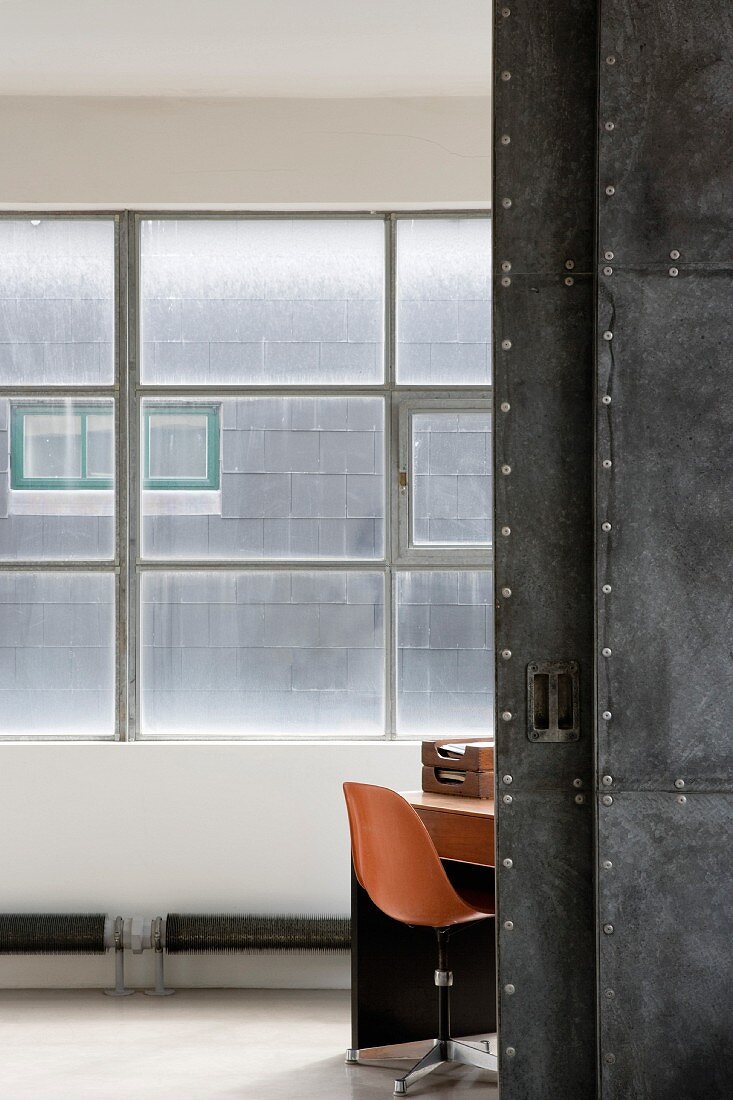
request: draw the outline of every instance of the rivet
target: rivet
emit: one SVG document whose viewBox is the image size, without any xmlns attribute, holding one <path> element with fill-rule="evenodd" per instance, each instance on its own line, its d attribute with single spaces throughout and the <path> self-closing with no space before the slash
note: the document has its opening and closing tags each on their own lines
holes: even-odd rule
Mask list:
<svg viewBox="0 0 733 1100">
<path fill-rule="evenodd" d="M 686 804 L 687 800 L 686 796 L 684 795 L 679 795 L 676 800 L 678 803 L 682 805 Z"/>
<path fill-rule="evenodd" d="M 613 268 L 609 266 L 607 266 L 603 268 L 603 274 L 607 276 L 611 276 L 613 273 Z"/>
<path fill-rule="evenodd" d="M 573 270 L 575 266 L 575 262 L 571 259 L 569 259 L 565 261 L 565 268 L 568 270 Z"/>
<path fill-rule="evenodd" d="M 686 782 L 682 779 L 677 779 L 674 783 L 675 788 L 680 789 L 684 788 Z"/>
<path fill-rule="evenodd" d="M 507 475 L 511 474 L 511 468 L 510 466 L 505 464 L 506 465 L 502 465 L 501 470 L 502 474 Z"/>
<path fill-rule="evenodd" d="M 608 1064 L 614 1064 L 616 1060 L 614 1053 L 607 1053 L 604 1057 L 604 1061 Z"/>
<path fill-rule="evenodd" d="M 607 594 L 611 593 L 612 589 L 612 586 L 608 584 L 603 584 L 602 589 L 603 593 Z"/>
<path fill-rule="evenodd" d="M 607 121 L 605 124 L 605 130 L 609 132 L 613 131 L 615 127 L 615 125 L 613 121 Z"/>
<path fill-rule="evenodd" d="M 602 655 L 605 657 L 610 657 L 612 654 L 612 650 L 608 647 L 604 647 L 602 650 Z"/>
<path fill-rule="evenodd" d="M 612 869 L 613 865 L 611 860 L 605 859 L 602 864 L 603 868 L 607 870 Z"/>
<path fill-rule="evenodd" d="M 669 255 L 672 260 L 677 260 L 680 258 L 680 254 L 679 250 L 675 249 L 674 249 L 672 250 L 671 250 Z"/>
<path fill-rule="evenodd" d="M 670 277 L 677 277 L 679 273 L 678 269 L 676 267 L 672 267 L 669 269 L 669 273 Z"/>
<path fill-rule="evenodd" d="M 609 988 L 604 991 L 604 994 L 607 999 L 613 999 L 615 996 L 615 991 Z"/>
<path fill-rule="evenodd" d="M 514 1057 L 516 1054 L 516 1050 L 513 1046 L 508 1046 L 506 1049 L 506 1055 L 509 1057 Z"/>
<path fill-rule="evenodd" d="M 574 279 L 571 277 L 567 277 L 563 280 L 566 286 L 570 286 L 574 285 Z"/>
<path fill-rule="evenodd" d="M 510 536 L 511 532 L 511 528 L 508 526 L 504 526 L 501 528 L 501 532 L 502 536 L 506 537 Z"/>
<path fill-rule="evenodd" d="M 510 409 L 510 403 L 505 401 L 501 403 L 500 407 L 501 411 L 507 413 Z"/>
<path fill-rule="evenodd" d="M 606 57 L 606 63 L 609 65 L 614 65 L 616 61 L 616 60 L 615 56 L 611 55 L 610 55 Z"/>
<path fill-rule="evenodd" d="M 508 995 L 513 995 L 515 992 L 515 986 L 511 983 L 507 983 L 504 988 L 505 993 Z"/>
<path fill-rule="evenodd" d="M 509 785 L 513 782 L 513 777 L 509 774 L 505 774 L 503 777 L 503 782 L 505 785 Z"/>
<path fill-rule="evenodd" d="M 507 70 L 503 70 L 501 74 L 501 81 L 507 82 L 511 80 L 511 72 Z"/>
<path fill-rule="evenodd" d="M 604 806 L 609 806 L 613 804 L 613 797 L 610 795 L 604 795 L 602 798 L 602 802 Z"/>
<path fill-rule="evenodd" d="M 610 405 L 611 403 L 611 399 L 610 395 L 604 395 L 601 400 L 604 405 Z"/>
<path fill-rule="evenodd" d="M 574 800 L 576 804 L 580 805 L 585 803 L 585 795 L 581 794 L 577 794 Z"/>
<path fill-rule="evenodd" d="M 582 786 L 584 781 L 580 778 L 575 778 L 573 781 L 573 786 L 577 788 L 583 787 Z"/>
<path fill-rule="evenodd" d="M 501 346 L 503 350 L 510 350 L 512 346 L 511 340 L 507 339 L 502 340 Z"/>
<path fill-rule="evenodd" d="M 501 144 L 506 146 L 506 145 L 510 145 L 511 141 L 510 135 L 506 134 L 504 134 L 501 138 Z"/>
<path fill-rule="evenodd" d="M 612 462 L 610 459 L 607 459 L 603 460 L 602 465 L 604 469 L 610 469 L 612 466 Z"/>
<path fill-rule="evenodd" d="M 605 192 L 608 197 L 615 195 L 615 185 L 609 185 L 605 187 Z"/>
<path fill-rule="evenodd" d="M 512 590 L 508 587 L 504 587 L 501 589 L 501 593 L 504 598 L 510 598 L 512 594 Z"/>
<path fill-rule="evenodd" d="M 501 716 L 503 721 L 507 722 L 511 720 L 513 716 L 512 712 L 508 711 L 503 711 Z"/>
<path fill-rule="evenodd" d="M 502 862 L 504 867 L 510 870 L 513 866 L 513 862 L 511 858 L 505 858 Z"/>
<path fill-rule="evenodd" d="M 504 928 L 509 931 L 513 930 L 514 926 L 514 925 L 513 921 L 509 920 L 505 920 L 507 921 L 504 921 Z"/>
<path fill-rule="evenodd" d="M 603 339 L 606 341 L 610 341 L 613 339 L 613 335 L 612 331 L 608 330 L 606 330 L 603 334 Z"/>
<path fill-rule="evenodd" d="M 502 206 L 507 209 L 511 207 L 512 205 L 512 201 L 510 198 L 506 197 L 502 199 Z"/>
<path fill-rule="evenodd" d="M 612 527 L 612 526 L 608 521 L 604 521 L 601 526 L 603 531 L 607 532 L 611 531 Z"/>
<path fill-rule="evenodd" d="M 610 261 L 610 260 L 614 259 L 614 252 L 610 250 L 606 250 L 604 253 L 604 257 L 605 259 Z"/>
<path fill-rule="evenodd" d="M 603 925 L 603 930 L 606 935 L 610 935 L 614 933 L 614 928 L 612 924 L 608 923 Z"/>
<path fill-rule="evenodd" d="M 604 775 L 602 778 L 602 783 L 606 786 L 612 785 L 613 781 L 612 776 L 608 775 Z"/>
<path fill-rule="evenodd" d="M 507 287 L 511 285 L 511 279 L 507 276 L 505 276 L 501 278 L 501 285 L 505 287 Z"/>
<path fill-rule="evenodd" d="M 510 649 L 504 649 L 501 651 L 501 655 L 503 659 L 507 660 L 511 658 L 512 654 Z"/>
<path fill-rule="evenodd" d="M 512 804 L 513 800 L 512 796 L 506 793 L 503 797 L 503 802 L 508 805 Z"/>
<path fill-rule="evenodd" d="M 607 710 L 602 712 L 602 718 L 606 721 L 610 721 L 612 717 L 612 712 L 611 712 Z"/>
<path fill-rule="evenodd" d="M 509 272 L 512 266 L 510 261 L 503 261 L 501 264 L 501 270 L 505 272 Z"/>
<path fill-rule="evenodd" d="M 504 7 L 501 11 L 502 17 L 507 18 L 511 15 L 511 11 L 508 7 Z"/>
</svg>

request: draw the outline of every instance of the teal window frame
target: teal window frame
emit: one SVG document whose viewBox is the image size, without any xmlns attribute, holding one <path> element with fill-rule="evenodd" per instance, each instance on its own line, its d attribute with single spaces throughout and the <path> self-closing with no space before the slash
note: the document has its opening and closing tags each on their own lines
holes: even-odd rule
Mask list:
<svg viewBox="0 0 733 1100">
<path fill-rule="evenodd" d="M 220 406 L 213 404 L 187 403 L 165 404 L 146 403 L 143 407 L 143 447 L 144 451 L 143 472 L 143 489 L 148 490 L 160 490 L 165 491 L 218 490 L 220 486 Z M 207 423 L 207 472 L 205 478 L 155 478 L 150 476 L 150 414 L 173 416 L 192 412 L 205 415 Z"/>
<path fill-rule="evenodd" d="M 87 423 L 90 415 L 115 417 L 112 404 L 96 405 L 73 401 L 61 403 L 33 403 L 23 404 L 11 403 L 11 429 L 10 462 L 12 490 L 92 490 L 113 489 L 115 478 L 88 476 L 87 471 Z M 71 414 L 81 416 L 80 442 L 81 446 L 81 478 L 59 477 L 31 477 L 25 475 L 24 464 L 25 424 L 26 418 L 32 415 L 50 415 L 67 416 Z"/>
</svg>

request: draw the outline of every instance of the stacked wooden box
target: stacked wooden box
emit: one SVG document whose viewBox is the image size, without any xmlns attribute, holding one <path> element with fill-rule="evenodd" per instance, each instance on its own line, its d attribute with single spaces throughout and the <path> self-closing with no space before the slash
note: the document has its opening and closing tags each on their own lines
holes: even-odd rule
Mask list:
<svg viewBox="0 0 733 1100">
<path fill-rule="evenodd" d="M 422 789 L 426 792 L 485 799 L 494 798 L 494 742 L 486 739 L 451 739 L 422 742 Z"/>
</svg>

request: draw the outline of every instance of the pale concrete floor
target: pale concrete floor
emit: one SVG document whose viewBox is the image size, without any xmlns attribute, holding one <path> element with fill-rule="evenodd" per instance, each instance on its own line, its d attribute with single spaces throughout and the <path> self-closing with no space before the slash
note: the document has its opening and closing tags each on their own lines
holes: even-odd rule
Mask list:
<svg viewBox="0 0 733 1100">
<path fill-rule="evenodd" d="M 169 998 L 150 998 L 140 995 L 115 1000 L 91 991 L 0 991 L 0 1097 L 5 1100 L 274 1100 L 390 1100 L 394 1071 L 404 1073 L 411 1063 L 404 1061 L 346 1067 L 343 1056 L 349 1040 L 349 995 L 346 991 L 256 990 L 184 990 Z M 466 1067 L 441 1067 L 409 1091 L 414 1100 L 445 1100 L 449 1097 L 495 1100 L 499 1093 L 489 1074 Z"/>
</svg>

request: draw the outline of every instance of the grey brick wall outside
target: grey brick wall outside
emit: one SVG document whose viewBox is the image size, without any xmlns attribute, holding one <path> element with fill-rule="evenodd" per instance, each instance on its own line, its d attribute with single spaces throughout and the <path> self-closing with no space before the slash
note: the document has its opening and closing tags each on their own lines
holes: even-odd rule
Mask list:
<svg viewBox="0 0 733 1100">
<path fill-rule="evenodd" d="M 24 573 L 0 572 L 0 734 L 14 736 L 112 736 L 114 729 L 114 579 L 112 575 L 73 573 Z"/>
<path fill-rule="evenodd" d="M 455 412 L 414 414 L 412 418 L 413 491 L 413 536 L 416 543 L 486 544 L 491 544 L 492 458 L 490 413 Z"/>
<path fill-rule="evenodd" d="M 475 385 L 489 384 L 491 379 L 491 227 L 489 219 L 431 219 L 397 220 L 397 381 L 402 384 Z"/>
</svg>

